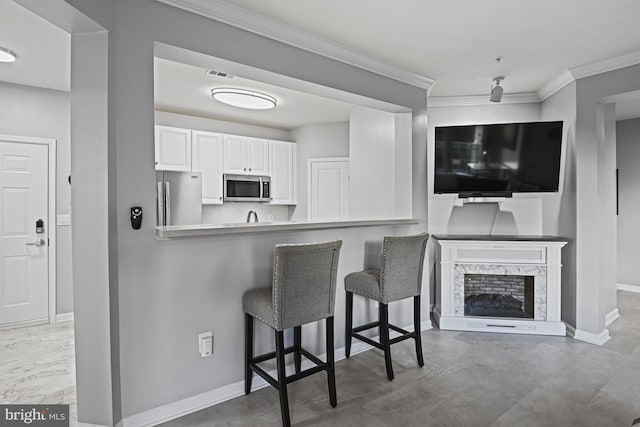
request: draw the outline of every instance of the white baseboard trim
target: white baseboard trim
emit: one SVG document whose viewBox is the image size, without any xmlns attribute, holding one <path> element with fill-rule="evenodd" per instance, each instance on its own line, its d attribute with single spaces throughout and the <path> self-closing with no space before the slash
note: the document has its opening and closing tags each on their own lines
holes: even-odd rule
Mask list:
<svg viewBox="0 0 640 427">
<path fill-rule="evenodd" d="M 617 290 L 632 292 L 636 293 L 640 293 L 640 286 L 628 284 L 621 283 L 617 283 Z"/>
<path fill-rule="evenodd" d="M 566 323 L 567 333 L 568 335 L 575 339 L 582 341 L 600 346 L 607 342 L 611 338 L 609 334 L 609 330 L 605 329 L 598 334 L 596 334 L 589 332 L 578 330 L 574 327 Z"/>
<path fill-rule="evenodd" d="M 72 312 L 67 312 L 69 313 L 56 314 L 55 318 L 55 322 L 58 323 L 58 322 L 73 321 L 74 319 L 74 313 Z"/>
<path fill-rule="evenodd" d="M 244 379 L 235 383 L 230 384 L 193 396 L 126 417 L 116 427 L 140 427 L 157 425 L 232 399 L 244 395 Z M 351 357 L 374 348 L 363 342 L 354 339 L 351 349 Z M 270 385 L 258 375 L 253 375 L 252 392 Z M 335 362 L 345 359 L 345 347 L 335 350 Z M 432 329 L 431 320 L 421 322 L 422 331 Z M 303 369 L 314 366 L 309 360 L 303 360 Z M 321 360 L 326 360 L 326 354 L 317 355 Z M 277 373 L 273 370 L 267 373 L 275 377 Z M 405 330 L 412 330 L 412 326 L 404 326 Z M 83 427 L 94 427 L 86 423 Z M 376 335 L 372 340 L 378 340 Z"/>
<path fill-rule="evenodd" d="M 49 323 L 48 317 L 43 319 L 39 319 L 27 321 L 11 323 L 7 324 L 0 325 L 0 330 L 5 330 L 19 328 L 35 326 L 45 325 Z"/>
<path fill-rule="evenodd" d="M 78 422 L 77 425 L 79 427 L 109 427 L 105 425 L 103 425 L 94 424 L 90 423 Z M 118 425 L 117 423 L 116 426 Z"/>
<path fill-rule="evenodd" d="M 619 318 L 620 318 L 620 313 L 618 308 L 615 308 L 605 316 L 605 326 L 607 327 L 610 325 Z"/>
</svg>

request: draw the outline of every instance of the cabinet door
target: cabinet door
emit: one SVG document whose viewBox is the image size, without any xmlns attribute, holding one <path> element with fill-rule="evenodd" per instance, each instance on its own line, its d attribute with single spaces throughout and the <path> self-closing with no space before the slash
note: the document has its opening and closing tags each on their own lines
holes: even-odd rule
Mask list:
<svg viewBox="0 0 640 427">
<path fill-rule="evenodd" d="M 202 172 L 202 204 L 222 204 L 223 186 L 223 138 L 222 134 L 200 131 L 193 131 L 192 136 L 192 171 L 197 171 Z"/>
<path fill-rule="evenodd" d="M 296 144 L 294 143 L 279 141 L 269 141 L 269 157 L 270 167 L 272 204 L 278 204 L 291 205 L 296 204 L 296 157 Z"/>
<path fill-rule="evenodd" d="M 246 151 L 246 137 L 231 135 L 224 135 L 224 169 L 225 173 L 243 174 L 247 173 L 246 160 L 247 156 Z"/>
<path fill-rule="evenodd" d="M 343 220 L 348 218 L 349 164 L 348 158 L 318 159 L 309 159 L 310 186 L 309 191 L 309 219 L 313 221 L 322 220 L 328 221 L 335 220 Z"/>
<path fill-rule="evenodd" d="M 191 130 L 186 129 L 162 126 L 155 126 L 155 166 L 156 170 L 186 171 L 191 171 Z"/>
<path fill-rule="evenodd" d="M 253 175 L 269 175 L 269 149 L 267 140 L 256 138 L 247 138 L 246 141 L 247 165 L 246 163 L 247 170 L 246 172 Z"/>
</svg>

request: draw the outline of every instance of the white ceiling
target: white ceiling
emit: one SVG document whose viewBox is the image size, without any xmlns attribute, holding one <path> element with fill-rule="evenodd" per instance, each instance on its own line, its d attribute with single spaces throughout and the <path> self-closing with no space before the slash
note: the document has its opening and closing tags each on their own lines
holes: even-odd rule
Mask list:
<svg viewBox="0 0 640 427">
<path fill-rule="evenodd" d="M 236 76 L 230 79 L 206 74 L 206 68 L 155 57 L 154 66 L 155 106 L 156 110 L 199 116 L 287 130 L 311 123 L 324 123 L 348 121 L 351 104 Z M 277 108 L 269 110 L 248 110 L 227 105 L 214 100 L 209 93 L 215 87 L 231 87 L 259 91 L 277 97 Z M 227 68 L 215 68 L 220 71 L 229 72 Z"/>
<path fill-rule="evenodd" d="M 17 54 L 17 60 L 13 63 L 0 63 L 0 81 L 66 91 L 70 91 L 70 38 L 69 34 L 10 0 L 0 0 L 0 46 L 11 50 Z"/>
<path fill-rule="evenodd" d="M 524 0 L 509 2 L 501 0 L 405 0 L 394 4 L 381 0 L 304 0 L 229 0 L 227 4 L 251 10 L 273 19 L 285 26 L 300 30 L 383 63 L 436 80 L 430 96 L 463 96 L 488 94 L 492 77 L 504 75 L 505 94 L 536 92 L 543 85 L 570 68 L 640 51 L 640 0 Z M 14 50 L 18 55 L 18 62 L 0 65 L 0 81 L 69 91 L 70 39 L 68 34 L 24 9 L 11 0 L 0 0 L 0 46 Z M 157 68 L 161 84 L 158 88 L 158 105 L 162 110 L 189 112 L 196 115 L 238 118 L 238 112 L 210 112 L 217 108 L 207 93 L 216 79 L 201 73 L 190 66 L 166 62 Z M 328 96 L 311 96 L 299 87 L 292 91 L 270 80 L 269 90 L 282 97 L 281 112 L 288 108 L 289 122 L 268 115 L 274 111 L 249 119 L 252 123 L 281 128 L 294 128 L 305 114 L 321 121 L 337 121 L 343 118 L 349 102 L 331 100 Z M 640 100 L 626 100 L 617 104 L 617 118 L 622 119 L 640 117 Z M 494 61 L 497 56 L 505 57 L 501 63 Z M 254 81 L 268 82 L 252 76 Z M 188 92 L 195 97 L 187 100 Z"/>
<path fill-rule="evenodd" d="M 541 86 L 567 69 L 640 50 L 640 0 L 521 0 L 515 1 L 493 0 L 403 0 L 399 2 L 384 0 L 307 0 L 303 1 L 281 0 L 228 0 L 233 4 L 254 11 L 333 42 L 377 60 L 436 80 L 430 96 L 461 96 L 488 94 L 493 76 L 505 76 L 505 94 L 536 92 Z M 497 56 L 505 57 L 501 64 L 494 61 Z"/>
</svg>

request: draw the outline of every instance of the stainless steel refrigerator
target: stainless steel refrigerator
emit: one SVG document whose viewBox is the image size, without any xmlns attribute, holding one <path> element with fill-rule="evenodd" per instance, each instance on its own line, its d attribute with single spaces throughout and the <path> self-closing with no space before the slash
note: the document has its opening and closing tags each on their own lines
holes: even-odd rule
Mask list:
<svg viewBox="0 0 640 427">
<path fill-rule="evenodd" d="M 201 172 L 190 172 L 156 171 L 157 207 L 157 215 L 158 225 L 181 225 L 202 224 L 202 176 Z"/>
</svg>

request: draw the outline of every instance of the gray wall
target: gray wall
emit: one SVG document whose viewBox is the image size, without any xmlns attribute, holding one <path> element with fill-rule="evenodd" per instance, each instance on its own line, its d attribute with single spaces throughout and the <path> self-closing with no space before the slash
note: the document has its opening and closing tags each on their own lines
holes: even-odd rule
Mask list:
<svg viewBox="0 0 640 427">
<path fill-rule="evenodd" d="M 76 303 L 74 314 L 75 321 L 76 383 L 79 422 L 103 425 L 113 425 L 120 418 L 119 399 L 118 317 L 117 272 L 117 235 L 115 227 L 111 219 L 116 206 L 112 200 L 112 149 L 108 144 L 107 135 L 115 136 L 108 123 L 107 85 L 107 32 L 72 34 L 71 51 L 71 133 L 72 137 L 71 158 L 74 176 L 72 188 L 72 211 L 74 216 L 73 255 L 74 299 Z"/>
<path fill-rule="evenodd" d="M 640 169 L 638 165 L 640 158 L 640 119 L 617 121 L 617 166 L 619 173 L 618 201 L 619 205 L 618 226 L 617 237 L 618 235 L 617 283 L 638 286 L 640 291 L 640 247 L 638 243 L 640 239 Z"/>
<path fill-rule="evenodd" d="M 576 80 L 576 106 L 577 110 L 576 133 L 576 280 L 578 284 L 576 326 L 581 331 L 600 336 L 606 333 L 605 316 L 616 309 L 616 261 L 611 259 L 611 254 L 615 254 L 617 246 L 617 237 L 615 207 L 615 125 L 611 107 L 605 104 L 612 102 L 611 97 L 640 90 L 640 64 Z"/>
<path fill-rule="evenodd" d="M 567 239 L 568 243 L 562 250 L 562 275 L 561 306 L 562 320 L 575 328 L 576 322 L 576 295 L 577 291 L 576 274 L 576 162 L 575 154 L 576 98 L 576 83 L 571 83 L 545 100 L 542 104 L 541 111 L 541 120 L 564 120 L 565 131 L 564 152 L 564 174 L 561 178 L 563 191 L 559 199 L 549 200 L 548 218 L 550 222 L 555 222 L 556 232 L 551 233 Z"/>
<path fill-rule="evenodd" d="M 110 134 L 108 156 L 115 155 L 115 183 L 109 180 L 109 193 L 115 192 L 115 200 L 110 200 L 110 232 L 116 237 L 109 244 L 117 249 L 108 263 L 116 268 L 109 278 L 118 286 L 111 290 L 111 315 L 117 315 L 117 324 L 111 321 L 112 351 L 119 355 L 119 376 L 113 382 L 115 388 L 120 380 L 122 418 L 239 381 L 243 378 L 242 364 L 237 355 L 242 353 L 242 316 L 240 298 L 245 290 L 270 283 L 273 245 L 281 242 L 322 240 L 339 237 L 345 240 L 340 266 L 339 281 L 349 271 L 363 268 L 366 257 L 365 250 L 387 234 L 412 232 L 426 227 L 379 227 L 295 233 L 270 233 L 253 236 L 232 236 L 162 241 L 156 240 L 154 222 L 145 220 L 141 230 L 132 230 L 129 223 L 129 206 L 141 205 L 147 213 L 155 209 L 153 151 L 153 42 L 159 41 L 354 93 L 413 108 L 414 172 L 414 215 L 426 218 L 426 134 L 424 115 L 426 99 L 425 91 L 149 0 L 128 1 L 117 0 L 114 29 L 109 35 L 111 67 L 109 101 Z M 197 353 L 197 334 L 212 329 L 216 337 L 213 357 L 201 360 Z M 400 304 L 392 317 L 400 324 L 410 323 L 411 309 Z M 336 332 L 343 329 L 343 292 L 338 292 Z M 259 349 L 270 343 L 271 335 L 262 329 L 257 339 Z M 73 0 L 91 15 L 96 0 Z M 336 345 L 343 346 L 342 337 L 338 332 Z M 109 16 L 96 16 L 97 21 L 106 22 Z M 91 305 L 84 295 L 81 304 Z M 429 320 L 426 310 L 422 319 Z M 358 320 L 368 317 L 360 313 Z M 118 348 L 112 343 L 115 335 Z M 118 411 L 114 408 L 114 422 Z"/>
<path fill-rule="evenodd" d="M 71 214 L 71 191 L 67 179 L 70 174 L 70 96 L 68 92 L 12 84 L 0 82 L 0 134 L 20 136 L 51 138 L 56 139 L 56 162 L 57 166 L 56 187 L 56 214 Z M 56 314 L 73 312 L 73 295 L 71 241 L 72 226 L 56 226 L 57 250 L 56 275 L 57 288 L 56 303 Z"/>
</svg>

